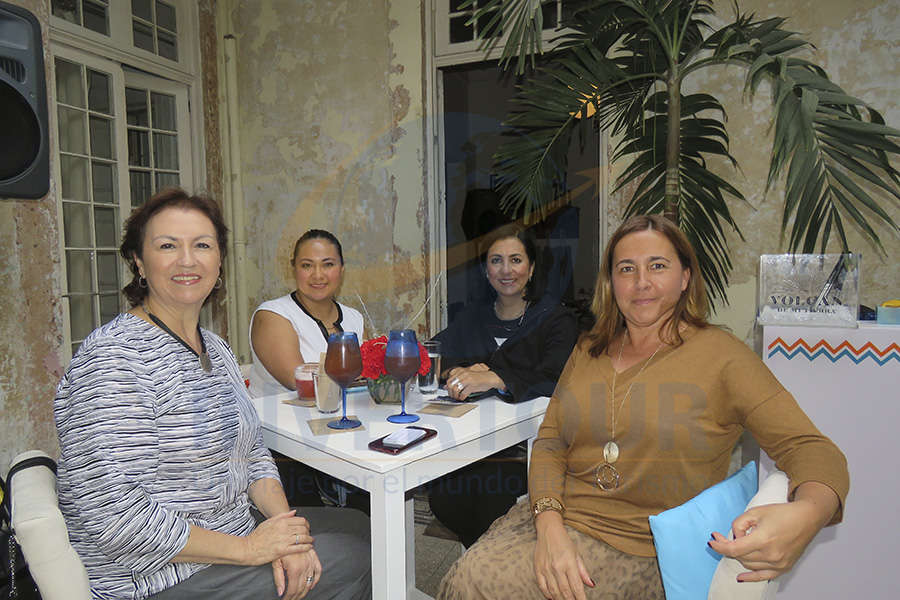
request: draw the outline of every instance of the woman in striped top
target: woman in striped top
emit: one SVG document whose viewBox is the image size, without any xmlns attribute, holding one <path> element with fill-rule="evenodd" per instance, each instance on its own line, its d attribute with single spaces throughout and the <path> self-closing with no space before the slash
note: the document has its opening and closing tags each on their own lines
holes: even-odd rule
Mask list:
<svg viewBox="0 0 900 600">
<path fill-rule="evenodd" d="M 133 279 L 124 290 L 133 308 L 93 332 L 80 347 L 58 387 L 54 410 L 60 440 L 59 495 L 71 541 L 88 570 L 93 597 L 106 599 L 179 598 L 370 598 L 368 520 L 358 511 L 324 508 L 311 509 L 299 517 L 288 505 L 274 463 L 262 442 L 259 420 L 249 400 L 235 357 L 223 339 L 199 327 L 200 310 L 217 285 L 228 234 L 215 202 L 171 188 L 153 197 L 129 218 L 120 251 L 131 267 Z"/>
</svg>

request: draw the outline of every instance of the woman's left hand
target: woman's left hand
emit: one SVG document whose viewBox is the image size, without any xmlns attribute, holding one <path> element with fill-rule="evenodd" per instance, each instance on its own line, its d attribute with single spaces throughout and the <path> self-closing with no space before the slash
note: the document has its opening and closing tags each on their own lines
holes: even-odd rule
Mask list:
<svg viewBox="0 0 900 600">
<path fill-rule="evenodd" d="M 316 585 L 321 577 L 322 569 L 317 554 L 313 549 L 303 553 L 286 555 L 276 560 L 272 564 L 276 589 L 283 600 L 299 600 L 305 597 Z"/>
<path fill-rule="evenodd" d="M 447 390 L 450 397 L 464 402 L 469 395 L 495 388 L 499 390 L 505 389 L 505 383 L 488 366 L 482 363 L 478 363 L 468 367 L 457 367 L 450 370 L 447 379 Z"/>
<path fill-rule="evenodd" d="M 739 560 L 748 571 L 739 575 L 737 580 L 746 582 L 770 580 L 790 570 L 822 527 L 830 521 L 839 505 L 837 495 L 829 487 L 817 482 L 805 482 L 795 491 L 795 499 L 791 502 L 754 507 L 738 517 L 731 525 L 736 539 L 730 540 L 717 531 L 713 533 L 709 546 L 718 553 Z"/>
</svg>

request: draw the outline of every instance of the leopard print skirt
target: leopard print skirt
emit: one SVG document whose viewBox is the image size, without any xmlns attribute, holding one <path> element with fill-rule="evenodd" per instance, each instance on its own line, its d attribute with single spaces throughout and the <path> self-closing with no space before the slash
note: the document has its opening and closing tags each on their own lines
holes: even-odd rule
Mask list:
<svg viewBox="0 0 900 600">
<path fill-rule="evenodd" d="M 442 580 L 437 596 L 437 600 L 545 600 L 536 582 L 533 563 L 536 535 L 530 508 L 527 502 L 519 502 L 506 515 L 496 520 L 487 532 L 457 560 Z M 623 553 L 603 542 L 571 528 L 565 527 L 581 556 L 587 570 L 595 584 L 595 588 L 585 587 L 586 598 L 593 600 L 664 600 L 664 594 L 656 557 L 640 557 Z"/>
</svg>

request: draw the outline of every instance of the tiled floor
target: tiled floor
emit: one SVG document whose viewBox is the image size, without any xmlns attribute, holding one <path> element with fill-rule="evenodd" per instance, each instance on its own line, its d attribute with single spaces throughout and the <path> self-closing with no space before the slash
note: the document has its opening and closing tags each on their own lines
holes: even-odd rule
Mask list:
<svg viewBox="0 0 900 600">
<path fill-rule="evenodd" d="M 419 489 L 414 501 L 415 513 L 415 540 L 416 588 L 434 597 L 443 576 L 454 562 L 462 554 L 463 548 L 462 544 L 456 540 L 444 538 L 453 537 L 452 533 L 435 520 L 428 506 L 427 494 Z M 425 534 L 427 528 L 429 535 Z"/>
<path fill-rule="evenodd" d="M 416 584 L 417 588 L 433 597 L 435 596 L 441 579 L 450 567 L 462 553 L 463 547 L 460 542 L 424 535 L 425 524 L 416 524 L 415 529 L 416 572 Z"/>
</svg>

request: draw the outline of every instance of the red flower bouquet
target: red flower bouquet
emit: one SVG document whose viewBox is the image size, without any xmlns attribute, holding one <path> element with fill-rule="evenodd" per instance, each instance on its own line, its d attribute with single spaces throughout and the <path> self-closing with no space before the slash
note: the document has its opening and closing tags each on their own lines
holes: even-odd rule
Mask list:
<svg viewBox="0 0 900 600">
<path fill-rule="evenodd" d="M 363 365 L 362 377 L 367 379 L 367 386 L 371 397 L 377 404 L 399 404 L 401 400 L 400 385 L 395 379 L 387 374 L 384 365 L 387 341 L 387 336 L 381 336 L 376 338 L 365 341 L 360 347 Z M 424 347 L 419 343 L 420 366 L 417 374 L 424 375 L 430 371 L 431 361 Z M 415 380 L 415 376 L 406 383 L 409 387 Z"/>
<path fill-rule="evenodd" d="M 384 363 L 387 341 L 387 336 L 381 336 L 366 341 L 360 346 L 363 368 L 361 376 L 365 378 L 374 380 L 388 375 L 384 367 Z M 418 375 L 427 375 L 430 369 L 431 362 L 426 349 L 419 342 L 420 367 L 418 371 Z"/>
</svg>

